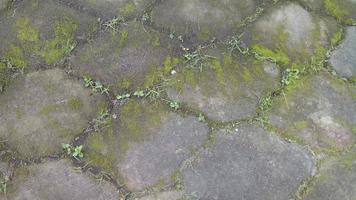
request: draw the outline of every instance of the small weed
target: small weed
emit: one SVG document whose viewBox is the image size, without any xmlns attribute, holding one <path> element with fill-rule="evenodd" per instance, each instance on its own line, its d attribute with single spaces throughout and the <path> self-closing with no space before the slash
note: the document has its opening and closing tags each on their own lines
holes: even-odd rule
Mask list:
<svg viewBox="0 0 356 200">
<path fill-rule="evenodd" d="M 82 145 L 74 147 L 69 144 L 62 144 L 63 149 L 66 153 L 66 154 L 74 157 L 75 158 L 83 158 L 84 156 L 84 155 L 82 151 L 83 146 Z"/>
<path fill-rule="evenodd" d="M 242 46 L 246 46 L 245 45 L 241 40 L 242 35 L 243 37 L 243 32 L 241 35 L 237 36 L 232 36 L 226 43 L 231 53 L 237 50 L 242 54 L 244 55 L 249 53 L 249 50 L 247 46 L 244 50 Z"/>
<path fill-rule="evenodd" d="M 286 69 L 283 73 L 282 79 L 281 82 L 282 86 L 287 86 L 293 83 L 298 79 L 299 79 L 300 75 L 300 70 L 296 69 Z"/>
<path fill-rule="evenodd" d="M 116 97 L 117 100 L 123 100 L 131 97 L 131 94 L 127 93 L 126 94 L 118 95 Z"/>
<path fill-rule="evenodd" d="M 95 120 L 94 118 L 94 131 L 98 131 L 100 128 L 101 127 L 107 123 L 107 120 L 110 115 L 108 111 L 109 110 L 102 110 L 99 115 Z"/>
<path fill-rule="evenodd" d="M 205 116 L 201 113 L 199 113 L 198 117 L 198 121 L 201 122 L 205 122 L 206 121 Z"/>
<path fill-rule="evenodd" d="M 175 101 L 171 101 L 170 100 L 169 105 L 172 109 L 177 110 L 181 107 L 180 106 L 179 102 Z"/>
<path fill-rule="evenodd" d="M 152 22 L 151 16 L 147 13 L 145 13 L 141 18 L 141 20 L 143 24 L 151 24 Z"/>
<path fill-rule="evenodd" d="M 121 25 L 125 22 L 125 19 L 122 17 L 114 17 L 113 19 L 109 20 L 102 25 L 116 33 Z"/>
<path fill-rule="evenodd" d="M 94 81 L 91 77 L 87 76 L 84 76 L 83 80 L 84 78 L 85 87 L 91 88 L 92 90 L 96 92 L 100 92 L 102 94 L 107 94 L 108 96 L 109 92 L 109 88 L 104 86 L 100 81 Z"/>
<path fill-rule="evenodd" d="M 73 152 L 72 156 L 75 157 L 83 158 L 84 156 L 83 152 L 82 151 L 83 146 L 81 145 L 79 146 L 78 146 L 74 148 L 74 152 Z"/>
<path fill-rule="evenodd" d="M 0 194 L 2 194 L 6 195 L 7 191 L 7 182 L 9 181 L 9 177 L 5 175 L 2 176 L 1 172 L 0 175 Z"/>
<path fill-rule="evenodd" d="M 169 38 L 173 40 L 176 36 L 175 37 L 175 32 L 171 32 L 169 35 Z"/>
<path fill-rule="evenodd" d="M 143 90 L 139 90 L 141 91 L 136 91 L 134 92 L 134 96 L 139 97 L 144 97 L 145 95 L 145 91 Z"/>
<path fill-rule="evenodd" d="M 199 48 L 195 51 L 193 52 L 187 52 L 187 53 L 183 55 L 185 60 L 185 64 L 189 67 L 193 68 L 197 68 L 202 72 L 204 64 L 208 61 L 212 59 L 215 59 L 215 57 L 203 54 L 201 51 L 201 47 L 197 47 Z"/>
<path fill-rule="evenodd" d="M 76 42 L 74 42 L 71 40 L 67 40 L 66 45 L 65 43 L 63 47 L 64 53 L 65 55 L 69 55 L 75 48 L 77 46 Z"/>
<path fill-rule="evenodd" d="M 129 98 L 133 96 L 139 98 L 147 98 L 156 99 L 160 97 L 160 91 L 152 89 L 143 89 L 145 90 L 141 90 L 135 91 L 132 95 L 129 93 L 124 94 L 120 95 L 117 95 L 116 98 L 117 100 L 121 100 Z"/>
<path fill-rule="evenodd" d="M 260 101 L 259 105 L 259 109 L 263 112 L 265 112 L 269 110 L 272 106 L 272 98 L 271 96 L 267 96 L 263 98 Z"/>
</svg>

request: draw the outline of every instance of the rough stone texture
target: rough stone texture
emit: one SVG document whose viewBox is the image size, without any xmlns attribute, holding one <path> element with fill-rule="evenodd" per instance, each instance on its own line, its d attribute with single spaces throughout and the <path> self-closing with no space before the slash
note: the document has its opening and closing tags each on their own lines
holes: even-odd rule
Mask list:
<svg viewBox="0 0 356 200">
<path fill-rule="evenodd" d="M 5 8 L 6 8 L 8 1 L 9 0 L 0 0 L 0 11 Z"/>
<path fill-rule="evenodd" d="M 297 146 L 293 144 L 284 142 L 255 125 L 244 125 L 234 130 L 222 130 L 218 131 L 215 145 L 201 154 L 197 164 L 193 168 L 189 168 L 183 172 L 183 176 L 186 193 L 196 196 L 198 199 L 221 200 L 239 199 L 250 200 L 284 200 L 293 196 L 297 189 L 301 181 L 312 174 L 314 163 L 311 157 Z"/>
<path fill-rule="evenodd" d="M 152 195 L 146 196 L 135 200 L 181 200 L 183 196 L 183 192 L 179 191 L 170 191 L 166 192 L 163 192 Z"/>
<path fill-rule="evenodd" d="M 222 39 L 228 35 L 233 35 L 236 30 L 245 18 L 253 14 L 258 6 L 260 6 L 263 1 L 251 0 L 242 0 L 238 1 L 230 0 L 219 1 L 211 0 L 183 0 L 179 1 L 171 0 L 167 0 L 155 7 L 152 13 L 152 17 L 155 24 L 156 25 L 170 30 L 178 35 L 184 35 L 188 37 L 193 37 L 201 41 L 206 41 L 215 37 L 219 39 Z"/>
<path fill-rule="evenodd" d="M 129 189 L 134 190 L 141 190 L 149 186 L 159 187 L 172 182 L 171 178 L 178 167 L 183 160 L 188 158 L 191 152 L 202 144 L 207 135 L 208 129 L 206 125 L 198 122 L 196 118 L 192 117 L 183 118 L 176 114 L 169 112 L 157 102 L 151 103 L 145 101 L 141 102 L 133 100 L 122 107 L 118 115 L 118 119 L 114 119 L 109 127 L 101 132 L 92 134 L 88 139 L 86 146 L 88 154 L 87 158 L 89 162 L 99 166 L 108 171 L 121 177 Z"/>
<path fill-rule="evenodd" d="M 63 0 L 66 2 L 71 3 L 77 5 L 79 5 L 82 10 L 87 11 L 92 14 L 106 18 L 106 19 L 115 17 L 119 16 L 128 17 L 132 17 L 142 13 L 148 6 L 154 2 L 154 0 L 76 0 L 75 2 L 68 0 Z"/>
<path fill-rule="evenodd" d="M 99 181 L 89 177 L 84 173 L 76 172 L 70 162 L 65 160 L 61 160 L 59 161 L 49 161 L 45 163 L 31 166 L 27 168 L 23 167 L 17 170 L 11 183 L 7 195 L 8 200 L 39 199 L 58 199 L 103 200 L 119 200 L 119 195 L 115 188 L 107 182 L 103 180 L 99 185 Z"/>
<path fill-rule="evenodd" d="M 296 3 L 283 1 L 267 11 L 250 27 L 244 35 L 245 40 L 254 50 L 256 49 L 255 45 L 262 46 L 274 52 L 283 52 L 288 56 L 291 61 L 299 61 L 306 62 L 309 57 L 316 51 L 327 47 L 329 43 L 329 38 L 336 30 L 337 26 L 336 21 L 331 18 L 323 18 L 312 14 Z M 285 62 L 284 64 L 289 64 Z"/>
<path fill-rule="evenodd" d="M 16 4 L 16 9 L 7 11 L 0 19 L 0 26 L 5 28 L 0 28 L 0 58 L 4 58 L 12 63 L 11 64 L 19 68 L 25 68 L 27 67 L 36 68 L 44 64 L 50 65 L 55 63 L 60 60 L 70 52 L 78 42 L 84 41 L 91 32 L 96 30 L 97 23 L 97 19 L 84 14 L 79 13 L 68 7 L 58 4 L 58 2 L 53 0 L 38 0 L 34 1 L 23 1 Z"/>
<path fill-rule="evenodd" d="M 161 44 L 161 34 L 149 28 L 145 28 L 140 22 L 130 22 L 127 24 L 122 26 L 116 34 L 109 31 L 101 34 L 94 42 L 87 44 L 84 48 L 79 50 L 71 59 L 74 71 L 80 75 L 89 75 L 107 85 L 110 85 L 114 90 L 141 87 L 147 87 L 151 85 L 155 78 L 152 72 L 159 71 L 163 63 L 163 61 L 169 52 L 168 46 Z"/>
<path fill-rule="evenodd" d="M 30 158 L 49 155 L 61 152 L 61 143 L 69 143 L 75 136 L 79 134 L 88 126 L 88 122 L 98 114 L 98 106 L 101 104 L 105 105 L 103 98 L 97 95 L 93 95 L 89 89 L 85 89 L 81 83 L 70 79 L 64 72 L 58 69 L 54 69 L 43 71 L 35 72 L 22 76 L 18 77 L 6 91 L 0 95 L 0 137 L 2 141 L 6 141 L 12 150 L 16 150 L 23 157 Z"/>
<path fill-rule="evenodd" d="M 303 199 L 306 200 L 351 200 L 356 199 L 356 152 L 354 151 L 340 157 L 331 159 L 322 164 L 320 175 L 317 178 L 315 185 L 311 189 L 310 193 Z"/>
<path fill-rule="evenodd" d="M 277 127 L 278 131 L 288 137 L 310 145 L 313 147 L 322 149 L 326 148 L 339 149 L 349 146 L 355 143 L 355 131 L 356 117 L 355 113 L 356 107 L 355 101 L 356 95 L 356 91 L 355 87 L 337 79 L 326 73 L 319 75 L 305 77 L 296 84 L 295 88 L 289 90 L 275 100 L 273 107 L 269 115 L 270 122 Z"/>
<path fill-rule="evenodd" d="M 330 60 L 331 64 L 338 74 L 345 77 L 351 77 L 356 76 L 356 27 L 348 27 L 346 30 L 346 34 L 345 39 L 335 51 L 333 52 Z"/>
<path fill-rule="evenodd" d="M 202 72 L 197 68 L 184 67 L 171 81 L 172 86 L 168 91 L 169 97 L 177 101 L 186 103 L 191 107 L 200 109 L 209 117 L 217 120 L 228 121 L 241 119 L 251 117 L 255 114 L 257 107 L 261 97 L 278 86 L 279 69 L 276 65 L 266 62 L 259 62 L 246 57 L 242 57 L 235 58 L 229 53 L 223 51 L 222 48 L 214 48 L 200 54 L 205 55 L 205 54 L 216 57 L 202 64 Z"/>
</svg>

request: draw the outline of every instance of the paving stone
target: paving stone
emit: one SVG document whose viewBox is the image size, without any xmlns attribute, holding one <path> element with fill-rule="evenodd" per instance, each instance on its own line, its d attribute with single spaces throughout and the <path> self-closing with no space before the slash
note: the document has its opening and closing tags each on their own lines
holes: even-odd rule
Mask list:
<svg viewBox="0 0 356 200">
<path fill-rule="evenodd" d="M 223 49 L 227 47 L 217 47 L 200 52 L 201 56 L 208 55 L 213 57 L 201 63 L 202 70 L 199 69 L 201 65 L 191 67 L 189 63 L 185 64 L 184 68 L 178 69 L 177 73 L 171 80 L 171 86 L 167 91 L 170 98 L 176 101 L 184 102 L 191 107 L 203 111 L 207 116 L 216 120 L 227 121 L 242 119 L 254 116 L 261 97 L 278 86 L 279 68 L 274 64 L 254 60 L 251 58 L 240 56 L 234 57 Z"/>
<path fill-rule="evenodd" d="M 5 9 L 9 1 L 7 0 L 0 0 L 0 11 L 3 9 Z"/>
<path fill-rule="evenodd" d="M 69 143 L 75 136 L 79 134 L 88 126 L 88 122 L 98 115 L 100 107 L 105 106 L 105 101 L 100 95 L 91 93 L 91 90 L 87 89 L 79 82 L 71 79 L 62 71 L 57 69 L 35 72 L 16 78 L 10 87 L 5 92 L 0 95 L 0 139 L 8 144 L 12 150 L 16 150 L 22 158 L 32 158 L 50 155 L 62 152 L 61 143 Z"/>
<path fill-rule="evenodd" d="M 106 181 L 98 181 L 84 173 L 75 171 L 73 166 L 71 166 L 70 162 L 65 160 L 61 160 L 59 161 L 50 161 L 40 164 L 27 167 L 22 167 L 16 170 L 14 177 L 10 184 L 7 194 L 7 199 L 10 200 L 37 199 L 65 199 L 88 200 L 119 200 L 119 195 L 115 187 Z"/>
<path fill-rule="evenodd" d="M 68 7 L 58 4 L 58 2 L 53 0 L 37 0 L 35 1 L 22 1 L 17 3 L 15 8 L 7 11 L 0 19 L 0 26 L 5 28 L 0 28 L 0 57 L 10 61 L 13 66 L 20 68 L 37 68 L 45 64 L 50 65 L 54 64 L 66 56 L 80 41 L 85 41 L 86 37 L 96 30 L 97 23 L 97 19 L 78 12 Z"/>
<path fill-rule="evenodd" d="M 309 61 L 311 55 L 316 54 L 320 54 L 324 56 L 329 43 L 330 38 L 336 31 L 338 27 L 336 22 L 334 19 L 326 17 L 320 17 L 309 12 L 298 4 L 290 2 L 282 2 L 267 11 L 253 24 L 247 29 L 244 35 L 245 41 L 256 52 L 262 56 L 271 58 L 282 64 L 287 65 L 291 63 L 304 63 Z"/>
<path fill-rule="evenodd" d="M 355 77 L 356 75 L 356 27 L 348 27 L 346 30 L 346 34 L 345 38 L 337 49 L 333 52 L 330 60 L 331 64 L 338 74 L 345 77 Z"/>
<path fill-rule="evenodd" d="M 112 120 L 108 127 L 100 132 L 94 133 L 89 137 L 85 145 L 88 156 L 85 158 L 92 164 L 100 167 L 105 171 L 109 172 L 118 178 L 119 182 L 124 182 L 127 187 L 131 190 L 141 190 L 150 186 L 158 188 L 167 184 L 171 183 L 174 175 L 181 162 L 189 157 L 191 152 L 202 144 L 207 135 L 208 129 L 206 125 L 200 122 L 194 117 L 182 117 L 167 110 L 164 105 L 158 102 L 131 100 L 120 108 L 116 113 L 118 118 Z"/>
<path fill-rule="evenodd" d="M 183 193 L 180 191 L 170 191 L 166 192 L 163 192 L 152 195 L 147 196 L 137 199 L 138 200 L 181 200 L 183 196 Z"/>
<path fill-rule="evenodd" d="M 334 158 L 327 161 L 321 165 L 320 174 L 317 178 L 314 186 L 309 190 L 311 190 L 306 196 L 303 200 L 349 200 L 356 199 L 356 152 L 354 151 L 344 155 L 340 157 Z"/>
<path fill-rule="evenodd" d="M 239 199 L 252 200 L 283 200 L 288 199 L 293 196 L 302 180 L 311 175 L 314 167 L 314 161 L 308 154 L 295 144 L 285 142 L 265 131 L 257 125 L 243 125 L 234 130 L 221 130 L 217 132 L 216 141 L 213 147 L 204 151 L 199 157 L 193 167 L 186 169 L 183 173 L 184 186 L 187 194 L 194 196 L 198 199 L 221 200 Z"/>
<path fill-rule="evenodd" d="M 344 22 L 348 24 L 354 24 L 356 21 L 356 11 L 355 13 L 356 7 L 356 1 L 354 0 L 325 0 L 324 3 L 324 8 L 328 14 L 332 15 L 333 16 L 339 20 Z"/>
<path fill-rule="evenodd" d="M 356 88 L 344 82 L 337 79 L 326 73 L 320 75 L 312 76 L 308 76 L 297 82 L 295 88 L 287 90 L 284 95 L 276 98 L 272 109 L 269 115 L 270 121 L 278 130 L 281 134 L 298 141 L 309 145 L 317 149 L 334 149 L 339 150 L 349 146 L 355 143 L 355 131 L 356 117 L 355 113 L 356 107 L 355 101 L 356 95 Z"/>
<path fill-rule="evenodd" d="M 160 43 L 162 42 L 160 33 L 147 27 L 146 28 L 139 22 L 132 21 L 122 26 L 116 34 L 109 31 L 103 33 L 93 42 L 86 45 L 83 49 L 79 49 L 75 56 L 70 59 L 75 73 L 84 76 L 89 75 L 107 85 L 110 85 L 116 92 L 120 89 L 124 89 L 140 87 L 148 87 L 155 83 L 163 66 L 163 62 L 169 54 L 169 46 Z"/>
<path fill-rule="evenodd" d="M 172 0 L 168 0 L 161 3 L 152 10 L 152 19 L 156 26 L 171 30 L 173 32 L 177 35 L 185 35 L 187 38 L 192 37 L 200 41 L 207 41 L 212 39 L 215 37 L 221 39 L 229 35 L 233 35 L 236 30 L 241 24 L 245 18 L 256 12 L 257 7 L 262 6 L 262 3 L 272 3 L 269 1 L 245 0 L 236 1 L 230 0 L 219 1 L 211 0 L 184 0 L 178 1 Z"/>
<path fill-rule="evenodd" d="M 131 17 L 136 16 L 143 13 L 145 9 L 149 6 L 154 3 L 154 0 L 76 0 L 75 2 L 68 0 L 60 0 L 73 5 L 74 6 L 79 6 L 83 10 L 98 16 L 100 16 L 108 19 L 119 16 L 124 17 Z"/>
</svg>

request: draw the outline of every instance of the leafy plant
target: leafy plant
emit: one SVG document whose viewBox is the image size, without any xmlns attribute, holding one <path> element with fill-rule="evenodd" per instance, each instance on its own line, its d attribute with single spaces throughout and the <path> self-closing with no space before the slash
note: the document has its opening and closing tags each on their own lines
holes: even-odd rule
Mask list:
<svg viewBox="0 0 356 200">
<path fill-rule="evenodd" d="M 204 64 L 211 59 L 215 59 L 215 57 L 207 55 L 202 53 L 201 48 L 199 46 L 197 50 L 193 52 L 189 52 L 183 55 L 183 56 L 185 60 L 185 64 L 189 67 L 193 68 L 197 68 L 202 72 Z"/>
<path fill-rule="evenodd" d="M 201 113 L 199 113 L 198 117 L 198 121 L 201 122 L 205 122 L 206 121 L 205 116 Z"/>
<path fill-rule="evenodd" d="M 143 14 L 142 18 L 141 16 L 142 23 L 149 24 L 151 24 L 152 20 L 151 21 L 151 17 L 148 13 L 144 13 L 146 14 Z"/>
<path fill-rule="evenodd" d="M 84 76 L 85 87 L 91 88 L 92 90 L 96 92 L 100 92 L 102 94 L 109 94 L 109 88 L 104 86 L 100 81 L 94 81 L 91 77 L 87 76 Z"/>
<path fill-rule="evenodd" d="M 116 97 L 117 100 L 121 100 L 126 99 L 131 97 L 131 94 L 127 93 L 126 94 L 118 95 Z"/>
<path fill-rule="evenodd" d="M 272 106 L 272 98 L 271 96 L 267 96 L 263 98 L 260 101 L 259 105 L 259 109 L 263 112 L 265 112 L 269 110 Z"/>
<path fill-rule="evenodd" d="M 169 101 L 169 105 L 172 109 L 177 110 L 181 107 L 180 106 L 179 102 L 175 101 L 171 101 L 170 103 Z"/>
<path fill-rule="evenodd" d="M 243 33 L 238 36 L 232 36 L 226 43 L 230 52 L 233 52 L 237 50 L 242 54 L 244 55 L 249 53 L 249 49 L 246 47 L 244 50 L 242 46 L 246 46 L 245 45 L 241 40 L 242 35 L 243 37 Z"/>
<path fill-rule="evenodd" d="M 134 96 L 140 97 L 144 97 L 145 95 L 145 91 L 143 90 L 139 90 L 141 91 L 136 91 L 134 92 Z"/>
<path fill-rule="evenodd" d="M 108 111 L 109 110 L 103 110 L 99 113 L 101 114 L 95 119 L 94 120 L 94 131 L 98 131 L 103 124 L 104 126 L 107 122 L 107 120 L 110 115 Z"/>
<path fill-rule="evenodd" d="M 102 25 L 104 26 L 109 29 L 110 29 L 114 32 L 116 33 L 118 30 L 121 24 L 123 24 L 125 21 L 126 20 L 122 17 L 114 17 L 113 19 L 109 20 Z"/>
<path fill-rule="evenodd" d="M 84 76 L 85 87 L 93 87 L 94 86 L 94 82 L 92 78 L 88 76 Z"/>
<path fill-rule="evenodd" d="M 83 152 L 82 151 L 83 146 L 81 145 L 79 146 L 78 146 L 74 148 L 74 152 L 73 152 L 72 156 L 75 157 L 83 158 L 84 156 Z"/>
<path fill-rule="evenodd" d="M 298 79 L 299 79 L 300 75 L 300 70 L 298 69 L 286 69 L 283 73 L 282 79 L 281 82 L 282 86 L 287 86 L 293 83 Z"/>
<path fill-rule="evenodd" d="M 63 143 L 62 145 L 63 149 L 66 153 L 66 154 L 74 157 L 75 158 L 83 158 L 84 156 L 83 152 L 82 151 L 83 146 L 82 145 L 74 147 L 73 146 L 69 144 L 65 144 Z"/>
</svg>

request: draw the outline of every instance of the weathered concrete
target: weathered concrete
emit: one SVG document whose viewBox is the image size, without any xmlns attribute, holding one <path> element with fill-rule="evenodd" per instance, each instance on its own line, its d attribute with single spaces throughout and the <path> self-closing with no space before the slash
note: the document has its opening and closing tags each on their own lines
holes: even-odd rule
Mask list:
<svg viewBox="0 0 356 200">
<path fill-rule="evenodd" d="M 272 135 L 255 125 L 244 125 L 232 130 L 219 130 L 216 137 L 216 142 L 212 148 L 205 150 L 195 164 L 183 172 L 185 190 L 187 194 L 195 196 L 199 199 L 222 200 L 238 199 L 255 200 L 284 200 L 293 197 L 301 181 L 311 175 L 314 167 L 313 160 L 307 153 L 294 144 L 287 143 Z"/>
<path fill-rule="evenodd" d="M 206 61 L 201 63 L 202 71 L 200 71 L 199 66 L 188 67 L 189 63 L 176 75 L 171 79 L 171 87 L 168 91 L 169 98 L 186 103 L 191 107 L 200 109 L 209 117 L 217 120 L 226 121 L 230 121 L 252 117 L 255 113 L 261 97 L 278 86 L 279 68 L 274 64 L 266 62 L 258 62 L 252 59 L 245 57 L 235 57 L 221 47 L 201 52 L 202 56 L 208 55 L 214 57 Z"/>
<path fill-rule="evenodd" d="M 287 91 L 275 100 L 273 107 L 269 115 L 271 123 L 277 127 L 277 131 L 288 138 L 305 143 L 317 149 L 328 149 L 339 150 L 354 144 L 355 142 L 355 131 L 356 117 L 355 112 L 356 108 L 355 99 L 356 88 L 325 73 L 321 75 L 306 77 L 299 81 L 294 88 Z"/>
<path fill-rule="evenodd" d="M 92 94 L 91 90 L 85 89 L 83 84 L 75 80 L 70 79 L 67 74 L 58 69 L 52 69 L 43 71 L 35 72 L 22 76 L 18 77 L 5 92 L 0 95 L 0 138 L 8 144 L 12 150 L 16 151 L 24 158 L 35 158 L 41 156 L 46 156 L 62 152 L 61 143 L 69 143 L 75 136 L 79 134 L 88 126 L 88 122 L 97 116 L 101 107 L 105 106 L 105 102 L 103 98 L 96 94 Z"/>
<path fill-rule="evenodd" d="M 7 199 L 10 200 L 37 199 L 64 199 L 109 200 L 119 200 L 119 194 L 116 189 L 109 183 L 103 180 L 101 183 L 93 177 L 89 177 L 87 174 L 80 172 L 74 170 L 69 161 L 63 160 L 58 161 L 49 161 L 45 163 L 17 169 L 7 192 Z"/>
<path fill-rule="evenodd" d="M 303 200 L 336 200 L 334 199 L 343 200 L 347 200 L 356 199 L 356 155 L 355 151 L 354 151 L 337 158 L 333 158 L 328 160 L 323 163 L 320 171 L 320 175 L 316 179 L 315 185 L 311 188 L 309 192 Z"/>
<path fill-rule="evenodd" d="M 188 158 L 193 150 L 201 145 L 207 136 L 208 128 L 202 123 L 198 122 L 196 118 L 192 117 L 183 118 L 176 114 L 170 112 L 157 102 L 150 103 L 147 101 L 139 101 L 133 100 L 123 106 L 118 114 L 118 119 L 113 119 L 110 127 L 98 133 L 93 133 L 88 139 L 86 144 L 88 155 L 87 160 L 91 163 L 98 166 L 122 179 L 118 181 L 123 181 L 128 188 L 132 190 L 141 190 L 149 186 L 160 187 L 172 182 L 173 175 L 183 160 Z"/>
<path fill-rule="evenodd" d="M 339 47 L 333 52 L 330 61 L 331 65 L 332 65 L 336 72 L 342 76 L 351 78 L 352 77 L 356 77 L 356 27 L 348 27 L 346 30 L 345 40 L 341 43 Z"/>
</svg>

